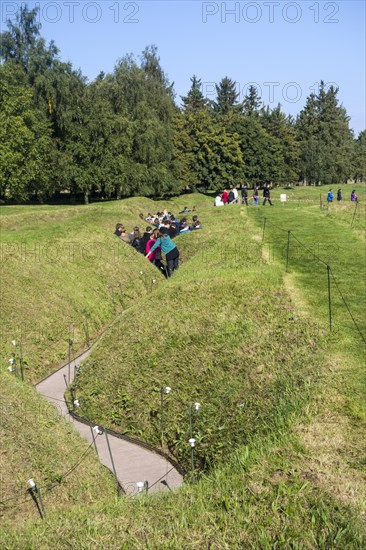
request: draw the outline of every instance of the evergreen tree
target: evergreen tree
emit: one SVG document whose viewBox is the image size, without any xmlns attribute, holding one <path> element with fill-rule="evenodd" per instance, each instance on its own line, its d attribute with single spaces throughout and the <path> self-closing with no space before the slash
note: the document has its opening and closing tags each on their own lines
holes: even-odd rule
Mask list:
<svg viewBox="0 0 366 550">
<path fill-rule="evenodd" d="M 239 95 L 236 90 L 236 83 L 228 77 L 224 77 L 220 82 L 221 83 L 215 85 L 217 95 L 217 99 L 213 104 L 213 108 L 215 112 L 221 115 L 227 115 L 231 112 L 240 108 L 237 102 Z"/>
<path fill-rule="evenodd" d="M 184 167 L 183 172 L 186 177 L 184 184 L 194 188 L 200 186 L 209 189 L 219 190 L 226 186 L 231 186 L 241 182 L 244 176 L 244 165 L 239 143 L 239 137 L 236 133 L 228 134 L 224 126 L 215 121 L 211 113 L 204 108 L 194 113 L 185 114 L 179 125 L 176 146 L 177 161 Z"/>
<path fill-rule="evenodd" d="M 294 184 L 298 182 L 299 178 L 298 166 L 299 156 L 299 146 L 293 120 L 285 115 L 281 110 L 281 106 L 279 105 L 271 111 L 268 107 L 262 109 L 260 120 L 261 124 L 272 137 L 277 140 L 278 146 L 280 151 L 280 155 L 282 159 L 278 168 L 278 176 L 276 183 L 283 185 Z"/>
<path fill-rule="evenodd" d="M 126 184 L 130 194 L 143 194 L 153 196 L 163 196 L 179 192 L 180 188 L 176 178 L 176 168 L 173 158 L 173 120 L 176 109 L 173 100 L 172 88 L 160 67 L 159 59 L 155 48 L 144 50 L 142 57 L 142 64 L 139 68 L 131 56 L 121 59 L 115 69 L 114 78 L 115 82 L 113 103 L 115 112 L 129 120 L 130 124 L 131 149 L 125 163 L 119 164 L 129 171 Z"/>
<path fill-rule="evenodd" d="M 198 79 L 194 74 L 193 77 L 190 79 L 192 84 L 187 96 L 182 96 L 181 98 L 183 102 L 183 108 L 184 112 L 188 114 L 192 112 L 196 112 L 207 107 L 208 105 L 208 101 L 203 95 L 201 89 L 202 88 L 201 79 Z"/>
<path fill-rule="evenodd" d="M 354 172 L 353 177 L 355 181 L 366 182 L 366 130 L 361 131 L 358 137 L 354 144 L 353 167 Z"/>
<path fill-rule="evenodd" d="M 282 172 L 284 161 L 280 141 L 271 135 L 262 125 L 258 117 L 249 116 L 245 116 L 241 114 L 234 114 L 226 120 L 226 131 L 231 135 L 236 134 L 239 138 L 239 144 L 244 163 L 244 167 L 245 181 L 252 185 L 261 184 L 266 181 L 271 181 L 275 184 L 281 183 Z"/>
<path fill-rule="evenodd" d="M 352 173 L 353 134 L 349 127 L 349 118 L 343 106 L 338 104 L 338 89 L 331 86 L 327 92 L 323 81 L 321 81 L 318 95 L 312 94 L 308 97 L 305 107 L 300 113 L 296 125 L 300 149 L 300 158 L 299 165 L 302 179 L 310 183 L 335 183 L 346 182 Z"/>
<path fill-rule="evenodd" d="M 262 102 L 260 97 L 255 86 L 251 85 L 249 88 L 248 92 L 245 97 L 242 105 L 243 111 L 246 116 L 259 116 L 260 109 L 262 105 Z"/>
</svg>

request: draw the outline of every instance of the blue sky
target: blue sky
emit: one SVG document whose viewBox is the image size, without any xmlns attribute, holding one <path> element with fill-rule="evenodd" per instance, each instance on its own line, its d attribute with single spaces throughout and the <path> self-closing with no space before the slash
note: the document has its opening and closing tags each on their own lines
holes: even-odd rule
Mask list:
<svg viewBox="0 0 366 550">
<path fill-rule="evenodd" d="M 256 85 L 265 104 L 273 107 L 280 103 L 285 112 L 295 115 L 302 109 L 310 92 L 317 91 L 320 79 L 339 86 L 339 97 L 351 118 L 350 125 L 357 134 L 366 127 L 365 113 L 366 91 L 365 28 L 366 24 L 365 3 L 361 0 L 333 1 L 233 1 L 167 0 L 163 1 L 147 0 L 126 1 L 114 0 L 92 1 L 84 0 L 28 1 L 30 8 L 39 3 L 43 37 L 49 42 L 52 38 L 60 49 L 61 59 L 69 61 L 92 81 L 100 71 L 111 72 L 117 59 L 131 52 L 137 57 L 148 44 L 157 45 L 163 69 L 174 86 L 179 104 L 179 96 L 186 94 L 190 86 L 190 77 L 195 73 L 202 81 L 204 94 L 213 100 L 215 84 L 227 75 L 237 83 L 237 90 L 242 98 L 251 83 Z M 2 0 L 1 11 L 1 28 L 5 29 L 5 20 L 16 12 L 21 2 Z"/>
</svg>

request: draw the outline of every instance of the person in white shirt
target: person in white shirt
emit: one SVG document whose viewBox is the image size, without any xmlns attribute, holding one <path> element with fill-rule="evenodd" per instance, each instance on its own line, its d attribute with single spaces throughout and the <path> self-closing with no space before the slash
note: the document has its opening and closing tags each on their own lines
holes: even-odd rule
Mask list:
<svg viewBox="0 0 366 550">
<path fill-rule="evenodd" d="M 224 204 L 222 200 L 220 195 L 218 195 L 215 197 L 215 201 L 214 206 L 223 206 Z"/>
<path fill-rule="evenodd" d="M 236 203 L 240 202 L 238 200 L 238 191 L 236 187 L 237 186 L 233 187 L 234 201 Z"/>
</svg>

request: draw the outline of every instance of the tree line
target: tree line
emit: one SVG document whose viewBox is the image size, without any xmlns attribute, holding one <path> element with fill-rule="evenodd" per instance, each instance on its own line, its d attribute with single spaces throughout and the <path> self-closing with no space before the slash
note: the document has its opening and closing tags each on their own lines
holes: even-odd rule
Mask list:
<svg viewBox="0 0 366 550">
<path fill-rule="evenodd" d="M 356 140 L 350 127 L 346 108 L 339 104 L 338 89 L 320 84 L 319 92 L 310 94 L 304 107 L 296 118 L 286 115 L 279 105 L 272 109 L 264 105 L 255 87 L 251 86 L 244 100 L 240 102 L 234 81 L 225 76 L 216 86 L 216 98 L 213 102 L 203 96 L 200 79 L 193 75 L 189 91 L 178 108 L 173 87 L 164 72 L 155 46 L 145 47 L 139 62 L 130 54 L 118 60 L 112 74 L 101 73 L 90 84 L 80 71 L 60 59 L 59 51 L 53 40 L 48 46 L 41 35 L 37 15 L 39 8 L 30 9 L 22 4 L 14 21 L 7 21 L 7 30 L 0 34 L 0 198 L 1 202 L 57 199 L 67 194 L 71 200 L 83 199 L 87 204 L 91 196 L 108 199 L 142 195 L 154 197 L 166 197 L 178 194 L 185 189 L 217 190 L 246 182 L 250 185 L 270 181 L 275 185 L 293 185 L 300 181 L 312 184 L 366 180 L 366 131 L 362 131 Z"/>
</svg>

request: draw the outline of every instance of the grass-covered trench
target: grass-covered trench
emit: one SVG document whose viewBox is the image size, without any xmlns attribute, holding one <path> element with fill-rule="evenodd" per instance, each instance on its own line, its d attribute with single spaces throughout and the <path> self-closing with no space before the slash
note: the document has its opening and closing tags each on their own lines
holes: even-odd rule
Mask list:
<svg viewBox="0 0 366 550">
<path fill-rule="evenodd" d="M 0 313 L 1 339 L 1 358 L 6 363 L 14 350 L 18 356 L 20 340 L 25 364 L 25 380 L 34 383 L 52 372 L 60 363 L 68 358 L 68 341 L 72 341 L 71 355 L 75 355 L 92 343 L 121 310 L 125 309 L 139 297 L 151 291 L 151 279 L 156 276 L 156 270 L 128 246 L 120 242 L 113 234 L 116 223 L 123 222 L 129 231 L 140 221 L 139 213 L 163 208 L 167 203 L 141 198 L 84 206 L 0 206 L 1 240 L 1 309 Z M 169 201 L 170 207 L 177 211 L 184 207 L 183 198 L 179 206 Z M 12 340 L 18 342 L 18 349 L 13 349 Z M 210 202 L 203 197 L 202 202 Z"/>
<path fill-rule="evenodd" d="M 307 400 L 310 387 L 316 377 L 319 346 L 318 327 L 298 316 L 282 281 L 283 267 L 267 261 L 262 249 L 259 232 L 248 218 L 246 211 L 234 206 L 229 209 L 213 209 L 204 214 L 204 230 L 180 236 L 176 241 L 186 261 L 174 277 L 128 310 L 108 332 L 81 369 L 75 385 L 75 395 L 81 404 L 81 415 L 86 410 L 100 424 L 141 438 L 159 447 L 163 436 L 164 447 L 188 470 L 191 461 L 189 407 L 197 401 L 202 405 L 193 415 L 194 435 L 197 441 L 196 462 L 198 469 L 206 470 L 222 461 L 232 449 L 256 436 L 287 425 L 291 418 L 299 412 L 299 402 Z M 161 411 L 161 388 L 172 387 L 171 393 L 163 398 L 163 411 Z"/>
<path fill-rule="evenodd" d="M 75 385 L 76 395 L 95 421 L 157 445 L 161 445 L 187 469 L 187 484 L 177 494 L 146 496 L 136 500 L 114 500 L 109 489 L 91 504 L 74 503 L 68 513 L 54 513 L 46 524 L 32 524 L 20 530 L 4 529 L 1 533 L 6 548 L 196 548 L 361 548 L 365 543 L 364 512 L 365 483 L 364 474 L 364 346 L 340 300 L 333 294 L 333 334 L 328 331 L 326 278 L 309 251 L 301 255 L 292 240 L 288 273 L 285 269 L 286 238 L 289 229 L 314 252 L 314 242 L 319 256 L 325 256 L 361 330 L 365 332 L 364 315 L 365 245 L 362 204 L 352 223 L 353 205 L 331 205 L 329 210 L 318 208 L 318 190 L 288 190 L 294 197 L 285 206 L 276 201 L 273 209 L 235 206 L 213 209 L 205 198 L 176 199 L 180 207 L 195 200 L 204 230 L 177 238 L 182 258 L 180 270 L 167 282 L 158 278 L 152 286 L 153 269 L 142 256 L 127 275 L 120 263 L 118 275 L 139 282 L 127 304 L 110 305 L 109 321 L 119 311 L 124 310 L 81 369 Z M 193 481 L 191 469 L 189 406 L 198 401 L 202 405 L 192 418 L 192 431 L 196 440 Z M 131 224 L 136 224 L 138 211 L 148 209 L 129 201 Z M 164 399 L 161 419 L 160 389 L 168 385 L 173 389 Z M 343 251 L 336 260 L 330 240 Z"/>
</svg>

